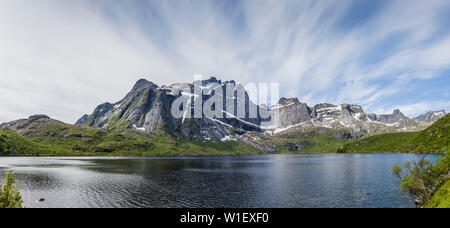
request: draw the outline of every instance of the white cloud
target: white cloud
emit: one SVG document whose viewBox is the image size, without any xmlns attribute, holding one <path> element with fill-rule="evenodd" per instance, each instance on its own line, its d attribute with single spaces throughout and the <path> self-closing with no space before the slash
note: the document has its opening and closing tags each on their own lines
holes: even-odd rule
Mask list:
<svg viewBox="0 0 450 228">
<path fill-rule="evenodd" d="M 4 121 L 24 117 L 36 113 L 45 113 L 62 120 L 72 122 L 82 114 L 91 110 L 101 102 L 120 99 L 131 87 L 135 80 L 149 73 L 157 75 L 156 81 L 160 81 L 165 77 L 176 74 L 166 60 L 164 55 L 158 53 L 152 45 L 147 42 L 145 37 L 132 27 L 117 27 L 106 20 L 88 5 L 70 1 L 63 4 L 58 1 L 0 1 L 0 26 L 2 34 L 0 38 L 0 72 L 1 78 L 0 85 L 9 86 L 10 90 L 0 90 L 0 104 L 13 104 L 5 107 L 0 115 L 0 120 Z M 151 75 L 147 78 L 153 79 Z"/>
<path fill-rule="evenodd" d="M 37 1 L 13 0 L 2 0 L 0 4 L 0 100 L 3 109 L 0 115 L 0 123 L 38 113 L 44 113 L 67 122 L 73 122 L 84 113 L 92 111 L 100 102 L 120 100 L 138 78 L 144 77 L 158 84 L 168 84 L 180 81 L 191 81 L 194 74 L 212 75 L 225 79 L 233 79 L 244 82 L 280 82 L 282 96 L 299 96 L 311 105 L 321 102 L 361 104 L 371 110 L 381 110 L 386 106 L 376 101 L 390 98 L 416 80 L 432 80 L 437 77 L 439 72 L 450 67 L 450 35 L 443 30 L 438 17 L 442 11 L 450 8 L 450 2 L 443 0 L 427 1 L 416 0 L 406 1 L 389 1 L 377 15 L 353 28 L 347 29 L 338 28 L 340 19 L 347 15 L 354 1 L 238 1 L 236 8 L 225 10 L 219 7 L 224 2 L 202 1 L 157 1 L 146 4 L 142 1 L 128 3 L 107 1 L 90 2 L 86 1 L 43 0 Z M 394 34 L 405 34 L 404 39 L 393 47 L 392 53 L 385 53 L 384 61 L 365 61 L 366 57 Z"/>
</svg>

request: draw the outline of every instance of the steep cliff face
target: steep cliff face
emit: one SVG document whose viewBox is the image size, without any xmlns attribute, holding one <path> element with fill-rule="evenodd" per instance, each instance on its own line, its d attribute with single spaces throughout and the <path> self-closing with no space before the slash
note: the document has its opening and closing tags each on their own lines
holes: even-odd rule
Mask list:
<svg viewBox="0 0 450 228">
<path fill-rule="evenodd" d="M 203 141 L 209 140 L 218 141 L 231 140 L 230 130 L 234 128 L 242 129 L 248 131 L 260 131 L 259 127 L 261 122 L 259 115 L 253 116 L 250 113 L 251 107 L 255 107 L 258 113 L 261 107 L 258 107 L 251 102 L 247 93 L 242 96 L 240 96 L 232 90 L 232 94 L 227 94 L 227 89 L 226 84 L 230 83 L 237 86 L 233 81 L 229 82 L 223 82 L 214 78 L 209 79 L 192 83 L 178 83 L 168 86 L 159 87 L 155 84 L 144 79 L 139 80 L 128 94 L 120 101 L 114 104 L 108 103 L 103 104 L 97 107 L 91 115 L 84 116 L 75 124 L 107 129 L 115 129 L 132 128 L 142 130 L 150 134 L 156 134 L 161 133 L 166 134 L 183 139 L 193 139 Z M 203 114 L 202 108 L 208 101 L 219 89 L 222 94 L 220 102 L 214 103 L 212 112 L 222 114 L 211 117 L 204 115 L 200 118 L 195 118 L 195 113 L 196 103 L 200 103 L 200 113 Z M 172 111 L 172 104 L 179 98 L 184 102 L 180 104 L 180 110 L 184 110 L 183 116 L 173 116 Z M 229 112 L 225 105 L 230 97 L 235 100 L 233 107 L 234 111 Z M 238 99 L 240 99 L 244 105 L 244 117 L 239 118 L 236 116 L 243 116 L 238 110 Z M 200 91 L 203 95 L 196 94 L 195 91 Z"/>
<path fill-rule="evenodd" d="M 353 135 L 360 135 L 372 132 L 414 131 L 423 129 L 444 115 L 446 111 L 430 112 L 413 119 L 404 116 L 398 109 L 391 114 L 379 115 L 365 113 L 361 106 L 346 104 L 337 105 L 324 103 L 311 107 L 295 98 L 283 98 L 275 105 L 269 108 L 258 106 L 251 102 L 247 93 L 240 84 L 230 81 L 223 82 L 213 77 L 209 79 L 190 83 L 178 83 L 168 86 L 159 86 L 144 79 L 139 80 L 128 94 L 120 101 L 116 103 L 105 103 L 98 106 L 92 114 L 83 116 L 75 124 L 107 129 L 118 129 L 131 128 L 141 130 L 151 134 L 165 134 L 182 139 L 193 139 L 201 141 L 219 141 L 236 140 L 243 137 L 237 137 L 236 131 L 249 132 L 256 132 L 268 134 L 277 134 L 288 130 L 297 129 L 324 128 L 343 130 L 348 130 Z M 175 101 L 182 112 L 182 116 L 173 116 L 172 109 Z M 211 105 L 210 99 L 214 103 L 209 111 L 216 114 L 213 116 L 207 116 L 201 107 Z M 196 110 L 200 107 L 200 118 L 196 118 Z"/>
<path fill-rule="evenodd" d="M 391 114 L 378 115 L 365 113 L 361 106 L 346 104 L 336 105 L 324 103 L 310 107 L 303 103 L 301 103 L 295 98 L 282 98 L 278 104 L 271 108 L 272 116 L 279 116 L 276 126 L 272 129 L 266 129 L 274 133 L 278 133 L 292 128 L 296 129 L 315 128 L 321 127 L 335 129 L 348 129 L 352 131 L 365 133 L 374 132 L 416 131 L 425 128 L 444 115 L 445 111 L 437 112 L 432 112 L 413 119 L 406 117 L 398 109 Z"/>
<path fill-rule="evenodd" d="M 281 129 L 289 127 L 297 124 L 309 122 L 311 118 L 310 117 L 312 110 L 304 103 L 300 103 L 297 98 L 281 98 L 278 104 L 271 108 L 271 113 L 272 117 L 276 120 L 275 123 L 275 127 Z"/>
</svg>

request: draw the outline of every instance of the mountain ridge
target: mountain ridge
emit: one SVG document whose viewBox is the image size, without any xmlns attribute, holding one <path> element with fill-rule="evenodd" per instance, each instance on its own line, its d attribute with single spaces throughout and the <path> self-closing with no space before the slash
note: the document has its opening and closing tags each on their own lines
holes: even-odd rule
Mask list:
<svg viewBox="0 0 450 228">
<path fill-rule="evenodd" d="M 443 111 L 431 111 L 414 118 L 407 117 L 398 109 L 394 110 L 392 114 L 385 114 L 379 115 L 371 113 L 365 113 L 361 106 L 350 104 L 341 104 L 337 105 L 325 103 L 318 104 L 310 107 L 305 103 L 300 102 L 298 98 L 281 98 L 277 104 L 267 108 L 253 104 L 245 90 L 245 96 L 246 118 L 237 118 L 237 113 L 226 113 L 230 118 L 202 118 L 178 119 L 171 116 L 170 109 L 171 103 L 181 96 L 187 96 L 194 102 L 196 98 L 192 91 L 197 88 L 195 83 L 177 83 L 167 86 L 159 86 L 145 79 L 139 79 L 128 94 L 121 100 L 115 103 L 105 103 L 98 106 L 92 114 L 81 117 L 75 124 L 106 129 L 129 128 L 143 130 L 147 133 L 152 134 L 163 132 L 180 139 L 193 139 L 201 141 L 221 141 L 231 137 L 230 130 L 234 128 L 246 131 L 255 131 L 264 134 L 277 134 L 286 130 L 322 127 L 336 129 L 346 129 L 366 134 L 405 131 L 419 131 L 429 126 L 435 121 L 447 113 Z M 201 89 L 205 89 L 208 84 L 217 82 L 218 86 L 214 89 L 221 87 L 224 94 L 224 104 L 227 98 L 225 84 L 229 83 L 238 86 L 235 81 L 229 81 L 223 82 L 214 77 L 201 81 Z M 264 119 L 260 116 L 264 109 L 270 112 L 272 120 L 271 124 L 263 125 Z M 257 118 L 249 118 L 249 106 L 257 106 L 258 114 Z M 184 94 L 176 89 L 186 85 L 191 89 L 191 93 Z M 202 96 L 203 105 L 212 95 Z M 233 95 L 235 100 L 239 99 L 234 93 Z M 189 108 L 193 109 L 192 101 Z"/>
<path fill-rule="evenodd" d="M 144 79 L 139 80 L 123 99 L 115 103 L 106 102 L 96 107 L 92 114 L 83 116 L 73 125 L 54 120 L 45 115 L 35 115 L 28 118 L 0 124 L 0 128 L 11 129 L 24 136 L 46 141 L 49 145 L 72 136 L 73 140 L 68 143 L 76 149 L 86 140 L 85 135 L 101 130 L 102 134 L 112 134 L 112 138 L 106 138 L 106 146 L 95 135 L 91 136 L 97 144 L 88 143 L 90 151 L 95 149 L 121 151 L 124 147 L 137 152 L 140 147 L 134 147 L 130 140 L 118 144 L 109 140 L 119 138 L 124 132 L 138 135 L 133 137 L 146 143 L 153 143 L 142 137 L 163 139 L 170 144 L 181 143 L 197 150 L 204 144 L 192 146 L 192 142 L 207 143 L 214 152 L 217 145 L 226 145 L 230 153 L 246 153 L 253 150 L 268 153 L 289 153 L 302 151 L 311 152 L 336 152 L 344 143 L 374 134 L 408 131 L 418 131 L 426 128 L 445 113 L 445 111 L 428 112 L 415 118 L 408 118 L 399 110 L 394 110 L 392 114 L 377 115 L 365 113 L 360 105 L 344 104 L 337 105 L 325 103 L 318 104 L 311 107 L 295 98 L 281 98 L 278 103 L 269 108 L 253 104 L 245 90 L 240 98 L 234 91 L 230 97 L 226 93 L 226 83 L 232 83 L 235 87 L 240 86 L 234 81 L 223 82 L 215 78 L 191 83 L 178 83 L 168 86 L 159 86 Z M 223 118 L 184 118 L 189 114 L 194 115 L 194 101 L 201 101 L 194 91 L 199 88 L 208 90 L 201 98 L 202 105 L 218 91 L 224 91 L 223 98 L 242 101 L 245 117 L 239 119 L 236 101 L 233 113 L 218 109 L 225 114 Z M 187 107 L 182 117 L 176 118 L 171 115 L 172 102 L 180 98 L 186 98 L 188 103 L 181 103 Z M 80 152 L 63 144 L 65 149 L 76 154 Z M 257 112 L 256 116 L 249 115 L 252 106 Z M 261 116 L 264 112 L 270 113 L 270 118 Z M 177 152 L 181 147 L 173 147 Z M 239 147 L 244 151 L 235 151 Z M 187 87 L 185 91 L 178 88 Z M 69 132 L 61 136 L 61 132 Z"/>
</svg>

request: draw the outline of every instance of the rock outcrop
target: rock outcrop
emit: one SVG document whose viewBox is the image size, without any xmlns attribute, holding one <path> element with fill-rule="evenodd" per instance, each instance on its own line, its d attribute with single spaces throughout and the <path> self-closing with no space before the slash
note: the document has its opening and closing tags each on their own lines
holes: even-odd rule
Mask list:
<svg viewBox="0 0 450 228">
<path fill-rule="evenodd" d="M 29 135 L 33 135 L 36 133 L 43 134 L 47 134 L 41 129 L 45 126 L 47 126 L 52 123 L 57 122 L 61 123 L 63 122 L 56 121 L 45 115 L 34 115 L 32 116 L 31 116 L 27 119 L 21 119 L 1 124 L 0 123 L 0 128 L 7 128 L 15 131 L 20 134 L 25 136 Z"/>
</svg>

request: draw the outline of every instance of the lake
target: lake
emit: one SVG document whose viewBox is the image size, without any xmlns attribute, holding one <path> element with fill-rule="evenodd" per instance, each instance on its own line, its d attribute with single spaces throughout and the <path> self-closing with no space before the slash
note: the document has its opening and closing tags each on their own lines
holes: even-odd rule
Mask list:
<svg viewBox="0 0 450 228">
<path fill-rule="evenodd" d="M 177 207 L 218 207 L 222 208 L 235 207 L 276 207 L 291 207 L 295 208 L 310 207 L 414 207 L 411 196 L 400 192 L 399 181 L 392 175 L 391 170 L 394 165 L 420 159 L 420 155 L 408 154 L 302 154 L 298 155 L 199 156 L 194 157 L 148 158 L 123 157 L 111 158 L 89 157 L 50 158 L 36 157 L 0 157 L 0 176 L 4 177 L 8 170 L 12 170 L 20 184 L 26 207 L 154 207 L 158 208 Z M 436 159 L 439 155 L 429 155 L 427 159 Z M 43 203 L 38 202 L 40 198 L 46 199 Z"/>
</svg>

